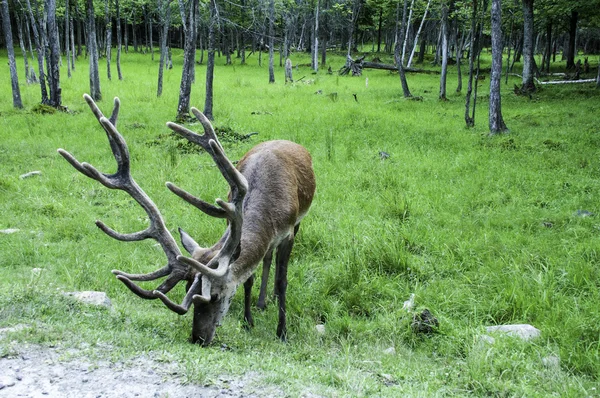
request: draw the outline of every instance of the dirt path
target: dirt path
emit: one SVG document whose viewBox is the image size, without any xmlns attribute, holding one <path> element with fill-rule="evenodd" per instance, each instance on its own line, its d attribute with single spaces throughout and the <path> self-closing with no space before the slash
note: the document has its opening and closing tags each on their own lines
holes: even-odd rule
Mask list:
<svg viewBox="0 0 600 398">
<path fill-rule="evenodd" d="M 105 360 L 87 360 L 82 351 L 72 349 L 52 348 L 37 346 L 23 346 L 16 349 L 17 353 L 0 359 L 0 398 L 28 397 L 35 398 L 57 397 L 64 398 L 139 398 L 230 397 L 279 397 L 285 395 L 274 386 L 265 386 L 260 384 L 259 375 L 250 372 L 239 378 L 219 377 L 214 386 L 203 386 L 184 383 L 178 373 L 178 363 L 160 362 L 142 356 L 126 362 L 113 363 Z"/>
</svg>

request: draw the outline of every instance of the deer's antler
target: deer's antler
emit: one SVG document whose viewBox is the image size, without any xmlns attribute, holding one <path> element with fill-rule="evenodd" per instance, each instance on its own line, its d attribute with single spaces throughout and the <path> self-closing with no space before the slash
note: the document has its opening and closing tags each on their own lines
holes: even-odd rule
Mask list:
<svg viewBox="0 0 600 398">
<path fill-rule="evenodd" d="M 221 279 L 227 274 L 233 256 L 240 242 L 243 219 L 242 214 L 242 203 L 248 188 L 248 184 L 245 177 L 236 169 L 224 153 L 222 147 L 217 138 L 212 125 L 205 115 L 196 108 L 191 108 L 192 112 L 202 125 L 205 133 L 201 136 L 182 126 L 171 122 L 167 123 L 168 128 L 205 149 L 211 156 L 230 186 L 231 192 L 231 202 L 226 202 L 220 199 L 215 200 L 220 207 L 214 206 L 195 197 L 171 183 L 167 183 L 168 188 L 183 199 L 195 206 L 207 214 L 215 217 L 226 218 L 229 222 L 227 237 L 220 251 L 205 265 L 190 257 L 179 256 L 178 260 L 194 268 L 203 274 L 209 280 Z"/>
<path fill-rule="evenodd" d="M 106 133 L 114 156 L 117 163 L 117 171 L 113 174 L 102 173 L 93 166 L 87 163 L 80 163 L 68 152 L 62 149 L 58 149 L 59 153 L 76 169 L 88 177 L 98 181 L 108 188 L 121 190 L 127 192 L 146 212 L 151 224 L 144 230 L 135 233 L 123 234 L 112 229 L 100 221 L 96 221 L 96 225 L 109 236 L 120 241 L 137 241 L 150 238 L 156 240 L 161 246 L 167 258 L 167 264 L 158 270 L 145 274 L 130 274 L 117 270 L 112 271 L 132 292 L 144 299 L 151 299 L 162 298 L 167 293 L 180 281 L 189 278 L 189 266 L 177 260 L 181 256 L 181 252 L 176 242 L 166 226 L 159 210 L 155 204 L 137 184 L 132 177 L 130 171 L 130 158 L 127 144 L 116 128 L 120 104 L 119 98 L 115 98 L 113 111 L 110 120 L 106 118 L 89 95 L 85 94 L 84 98 Z M 169 277 L 154 290 L 144 290 L 132 281 L 151 281 L 165 276 Z M 188 309 L 194 295 L 200 293 L 201 285 L 193 283 L 180 307 Z M 167 305 L 171 309 L 175 310 L 171 306 Z"/>
</svg>

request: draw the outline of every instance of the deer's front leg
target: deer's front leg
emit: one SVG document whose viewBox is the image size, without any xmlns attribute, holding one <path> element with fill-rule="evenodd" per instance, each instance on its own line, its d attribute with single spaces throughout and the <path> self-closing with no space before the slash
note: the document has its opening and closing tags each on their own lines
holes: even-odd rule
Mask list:
<svg viewBox="0 0 600 398">
<path fill-rule="evenodd" d="M 286 340 L 287 329 L 286 322 L 286 300 L 287 278 L 287 269 L 289 260 L 293 246 L 294 240 L 294 234 L 292 233 L 279 244 L 276 255 L 276 270 L 275 291 L 277 295 L 279 307 L 279 319 L 277 331 L 277 335 L 282 341 Z"/>
<path fill-rule="evenodd" d="M 251 294 L 255 276 L 252 274 L 247 280 L 244 284 L 244 299 L 245 297 L 244 306 L 244 322 L 245 320 L 244 328 L 248 329 L 254 326 L 254 324 L 251 312 Z"/>
<path fill-rule="evenodd" d="M 266 307 L 266 294 L 269 276 L 270 269 L 272 262 L 272 256 L 273 250 L 269 250 L 265 255 L 263 262 L 263 268 L 261 280 L 261 284 L 258 302 L 257 303 L 257 307 L 263 311 Z"/>
</svg>

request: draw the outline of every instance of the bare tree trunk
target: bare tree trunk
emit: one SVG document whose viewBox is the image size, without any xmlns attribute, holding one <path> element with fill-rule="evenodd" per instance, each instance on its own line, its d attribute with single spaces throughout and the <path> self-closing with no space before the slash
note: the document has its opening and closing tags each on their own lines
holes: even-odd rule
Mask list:
<svg viewBox="0 0 600 398">
<path fill-rule="evenodd" d="M 319 45 L 318 47 L 319 42 L 318 38 L 319 32 L 319 14 L 320 2 L 321 1 L 317 0 L 315 8 L 315 17 L 313 33 L 313 42 L 311 58 L 312 69 L 316 72 L 318 71 L 318 51 Z"/>
<path fill-rule="evenodd" d="M 71 65 L 70 48 L 70 44 L 69 37 L 70 39 L 69 30 L 69 0 L 65 0 L 65 4 L 64 27 L 64 32 L 65 46 L 67 66 L 67 74 L 70 79 L 71 76 Z"/>
<path fill-rule="evenodd" d="M 187 118 L 190 110 L 190 100 L 192 84 L 194 78 L 196 39 L 197 39 L 196 12 L 198 5 L 198 0 L 191 0 L 189 4 L 188 16 L 185 15 L 185 9 L 181 10 L 182 3 L 180 0 L 180 11 L 185 17 L 182 21 L 185 21 L 183 27 L 185 35 L 184 52 L 184 59 L 177 111 L 177 120 L 183 120 Z"/>
<path fill-rule="evenodd" d="M 106 56 L 107 76 L 108 80 L 111 80 L 111 50 L 112 44 L 111 46 L 112 34 L 112 19 L 110 15 L 110 0 L 105 0 L 105 24 L 106 28 L 105 51 Z"/>
<path fill-rule="evenodd" d="M 406 49 L 408 43 L 409 29 L 411 23 L 414 5 L 414 0 L 411 0 L 411 2 L 409 14 L 408 19 L 406 23 L 406 26 L 402 51 L 401 61 L 403 65 L 405 65 L 405 61 Z"/>
<path fill-rule="evenodd" d="M 246 63 L 245 40 L 245 30 L 246 28 L 245 23 L 246 17 L 245 0 L 241 0 L 241 20 L 240 39 L 239 37 L 240 43 L 240 55 L 241 59 L 240 63 L 243 65 L 247 64 Z"/>
<path fill-rule="evenodd" d="M 479 0 L 474 0 L 472 8 L 471 27 L 471 36 L 469 48 L 470 48 L 469 57 L 469 75 L 467 84 L 467 88 L 465 110 L 465 121 L 467 127 L 474 127 L 474 109 L 472 117 L 470 112 L 471 98 L 473 89 L 474 63 L 475 57 L 479 50 L 475 45 L 477 41 L 476 38 L 478 36 L 477 27 L 477 16 Z"/>
<path fill-rule="evenodd" d="M 70 17 L 69 22 L 69 33 L 70 37 L 71 55 L 71 67 L 74 72 L 75 69 L 75 62 L 76 58 L 75 45 L 74 24 L 73 17 Z"/>
<path fill-rule="evenodd" d="M 552 21 L 547 22 L 546 33 L 546 41 L 547 39 L 546 48 L 546 55 L 545 59 L 546 63 L 541 67 L 546 70 L 545 71 L 546 73 L 550 73 L 550 69 L 552 49 Z"/>
<path fill-rule="evenodd" d="M 23 21 L 20 17 L 18 12 L 14 12 L 17 24 L 17 30 L 20 48 L 23 56 L 25 71 L 25 75 L 27 84 L 30 84 L 32 81 L 30 77 L 29 69 L 28 56 L 27 51 L 25 47 L 23 36 L 23 30 L 22 25 Z"/>
<path fill-rule="evenodd" d="M 94 9 L 93 0 L 87 0 L 87 26 L 88 24 L 87 44 L 89 56 L 89 65 L 90 87 L 90 96 L 96 101 L 100 101 L 102 97 L 100 86 L 98 58 L 98 52 L 96 36 L 95 16 Z"/>
<path fill-rule="evenodd" d="M 534 26 L 533 4 L 535 0 L 523 0 L 524 35 L 523 40 L 523 66 L 521 91 L 525 93 L 535 92 L 536 88 L 534 82 L 534 48 L 533 44 Z"/>
<path fill-rule="evenodd" d="M 213 91 L 214 69 L 215 42 L 214 29 L 218 22 L 217 19 L 217 9 L 216 0 L 210 0 L 210 12 L 208 32 L 208 42 L 207 44 L 208 48 L 206 76 L 206 88 L 204 114 L 210 120 L 214 120 L 213 111 Z"/>
<path fill-rule="evenodd" d="M 123 80 L 122 72 L 121 67 L 121 54 L 122 50 L 121 35 L 121 23 L 120 9 L 119 0 L 115 0 L 116 23 L 117 23 L 116 29 L 117 41 L 117 53 L 116 60 L 118 76 L 118 80 Z"/>
<path fill-rule="evenodd" d="M 465 39 L 465 33 L 463 29 L 460 40 L 457 46 L 456 58 L 457 76 L 457 85 L 456 92 L 459 93 L 462 91 L 462 63 L 463 51 Z M 457 36 L 458 34 L 458 23 L 457 25 Z"/>
<path fill-rule="evenodd" d="M 31 7 L 30 1 L 26 0 L 27 6 L 29 13 L 29 20 L 30 20 L 33 32 L 37 55 L 38 65 L 38 72 L 39 80 L 41 91 L 41 102 L 44 104 L 49 104 L 48 95 L 46 87 L 46 77 L 44 69 L 44 60 L 45 56 L 44 51 L 44 47 L 41 40 L 37 21 L 40 20 L 35 18 Z M 36 15 L 38 10 L 36 6 Z"/>
<path fill-rule="evenodd" d="M 420 24 L 416 35 L 414 39 L 414 43 L 412 51 L 406 66 L 410 68 L 417 45 L 420 34 L 427 16 L 428 11 L 431 1 L 432 0 L 428 0 L 424 14 Z"/>
<path fill-rule="evenodd" d="M 447 69 L 448 59 L 448 7 L 447 0 L 443 0 L 441 5 L 442 9 L 441 24 L 441 54 L 442 62 L 441 69 L 440 86 L 439 99 L 445 101 L 447 100 L 446 93 Z"/>
<path fill-rule="evenodd" d="M 274 6 L 274 0 L 270 0 L 269 3 L 269 83 L 275 83 L 274 66 L 274 21 L 275 17 Z"/>
<path fill-rule="evenodd" d="M 569 19 L 569 33 L 566 51 L 566 68 L 570 70 L 575 67 L 576 43 L 577 30 L 578 18 L 578 11 L 573 10 Z"/>
<path fill-rule="evenodd" d="M 404 0 L 402 19 L 402 21 L 400 25 L 400 29 L 398 29 L 399 21 L 399 10 L 400 4 L 398 1 L 396 12 L 396 31 L 395 40 L 396 42 L 394 54 L 396 65 L 398 69 L 399 74 L 404 97 L 408 98 L 412 97 L 407 82 L 404 68 L 401 61 L 400 50 L 401 43 L 400 42 L 400 38 L 404 36 L 405 22 L 407 7 L 407 0 Z"/>
<path fill-rule="evenodd" d="M 9 65 L 11 78 L 11 82 L 13 102 L 13 108 L 23 108 L 18 81 L 18 76 L 13 44 L 11 27 L 9 14 L 8 1 L 6 0 L 1 0 L 0 9 L 5 40 L 8 53 Z"/>
<path fill-rule="evenodd" d="M 62 102 L 61 96 L 60 79 L 60 59 L 59 38 L 58 27 L 56 21 L 56 0 L 46 0 L 48 40 L 49 55 L 48 70 L 48 77 L 50 96 L 49 101 L 49 105 L 56 108 L 60 107 Z"/>
<path fill-rule="evenodd" d="M 350 57 L 353 46 L 353 42 L 355 26 L 357 22 L 361 6 L 361 0 L 353 0 L 352 5 L 351 21 L 348 27 L 348 40 L 347 57 Z"/>
<path fill-rule="evenodd" d="M 503 51 L 501 21 L 501 0 L 492 0 L 491 17 L 492 62 L 490 85 L 489 116 L 489 128 L 492 135 L 506 132 L 508 130 L 502 116 L 501 103 L 500 85 L 502 69 L 502 49 Z"/>
<path fill-rule="evenodd" d="M 157 93 L 157 97 L 161 97 L 163 86 L 163 74 L 165 67 L 165 61 L 168 55 L 167 44 L 167 40 L 168 32 L 170 21 L 170 0 L 158 0 L 158 5 L 161 21 L 161 25 L 162 29 L 161 34 L 159 66 L 158 78 Z"/>
</svg>

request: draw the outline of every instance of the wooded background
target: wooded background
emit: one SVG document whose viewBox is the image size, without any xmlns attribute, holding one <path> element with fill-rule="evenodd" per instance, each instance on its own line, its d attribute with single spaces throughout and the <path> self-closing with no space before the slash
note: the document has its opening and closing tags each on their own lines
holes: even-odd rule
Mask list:
<svg viewBox="0 0 600 398">
<path fill-rule="evenodd" d="M 233 0 L 177 0 L 85 0 L 1 0 L 4 32 L 0 45 L 7 47 L 13 82 L 13 98 L 16 107 L 20 107 L 17 71 L 22 69 L 27 83 L 40 83 L 42 103 L 61 108 L 60 65 L 66 61 L 69 76 L 76 67 L 77 60 L 85 57 L 89 60 L 90 94 L 96 101 L 101 99 L 99 59 L 105 60 L 107 78 L 112 79 L 112 50 L 116 50 L 116 74 L 121 80 L 120 56 L 122 51 L 144 52 L 159 58 L 157 96 L 161 96 L 163 69 L 172 67 L 170 48 L 184 48 L 184 60 L 177 115 L 184 119 L 189 111 L 189 97 L 195 77 L 194 64 L 207 62 L 205 113 L 212 120 L 212 80 L 215 53 L 225 58 L 225 64 L 245 64 L 247 56 L 256 55 L 261 65 L 264 52 L 268 53 L 269 82 L 275 83 L 273 68 L 276 63 L 281 67 L 293 51 L 311 52 L 311 66 L 314 71 L 327 66 L 327 54 L 332 51 L 345 52 L 348 58 L 345 72 L 359 73 L 364 64 L 357 65 L 351 56 L 359 52 L 375 53 L 372 65 L 398 69 L 405 97 L 411 95 L 403 72 L 416 64 L 423 63 L 427 54 L 433 55 L 433 64 L 441 67 L 440 99 L 446 99 L 446 70 L 448 63 L 457 63 L 459 79 L 458 92 L 462 89 L 461 59 L 469 60 L 469 98 L 476 60 L 482 49 L 492 46 L 495 19 L 498 41 L 495 47 L 499 60 L 506 54 L 506 61 L 492 63 L 506 73 L 522 73 L 522 94 L 535 90 L 534 77 L 550 73 L 552 62 L 566 59 L 567 78 L 578 80 L 581 72 L 589 72 L 588 54 L 600 54 L 600 0 L 504 0 L 459 1 L 455 0 Z M 13 42 L 19 44 L 24 66 L 15 66 Z M 522 61 L 523 69 L 515 72 L 514 64 Z M 387 64 L 380 59 L 391 58 Z M 498 69 L 494 78 L 501 77 Z"/>
</svg>

